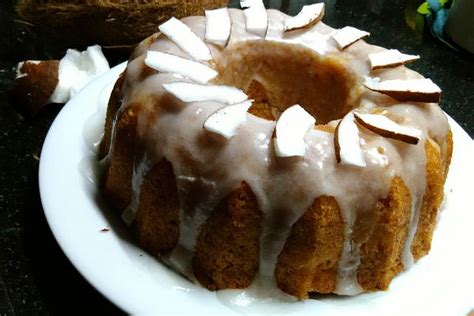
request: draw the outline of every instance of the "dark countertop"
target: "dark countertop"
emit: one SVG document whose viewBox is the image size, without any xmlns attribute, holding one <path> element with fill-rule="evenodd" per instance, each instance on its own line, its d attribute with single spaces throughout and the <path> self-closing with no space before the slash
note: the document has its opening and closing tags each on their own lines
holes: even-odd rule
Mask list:
<svg viewBox="0 0 474 316">
<path fill-rule="evenodd" d="M 25 118 L 16 112 L 8 100 L 5 92 L 11 85 L 14 74 L 13 68 L 18 61 L 26 59 L 46 59 L 60 56 L 53 46 L 43 45 L 43 40 L 28 33 L 22 25 L 13 21 L 11 0 L 0 3 L 0 102 L 0 315 L 20 314 L 105 313 L 116 314 L 121 312 L 87 283 L 71 264 L 59 248 L 47 224 L 40 201 L 37 177 L 41 147 L 49 127 L 60 109 L 58 105 L 49 106 L 32 119 Z M 411 30 L 407 25 L 405 17 L 413 13 L 419 1 L 367 0 L 327 0 L 327 13 L 323 21 L 335 27 L 350 25 L 372 32 L 368 42 L 391 48 L 396 48 L 404 52 L 420 54 L 423 58 L 410 66 L 437 83 L 443 90 L 442 107 L 473 137 L 474 131 L 474 59 L 472 55 L 456 53 L 433 38 L 428 31 L 423 32 Z M 279 8 L 291 14 L 297 13 L 303 4 L 314 1 L 271 1 L 266 1 L 268 7 Z M 115 61 L 126 60 L 126 56 L 114 56 Z"/>
</svg>

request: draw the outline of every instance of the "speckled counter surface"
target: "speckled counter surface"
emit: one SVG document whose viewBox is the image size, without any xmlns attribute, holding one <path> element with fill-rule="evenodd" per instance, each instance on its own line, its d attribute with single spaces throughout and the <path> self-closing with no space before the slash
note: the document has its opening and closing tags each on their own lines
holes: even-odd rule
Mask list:
<svg viewBox="0 0 474 316">
<path fill-rule="evenodd" d="M 1 1 L 0 6 L 0 91 L 0 315 L 29 314 L 72 314 L 99 313 L 116 314 L 121 312 L 90 286 L 74 268 L 59 248 L 46 222 L 40 201 L 37 180 L 38 165 L 43 141 L 50 126 L 61 107 L 57 105 L 50 106 L 32 119 L 25 118 L 16 112 L 8 100 L 5 92 L 11 85 L 14 74 L 13 68 L 17 61 L 25 59 L 46 59 L 62 56 L 54 46 L 43 45 L 42 40 L 29 34 L 23 26 L 13 21 L 11 1 Z M 437 83 L 443 90 L 442 107 L 450 115 L 472 136 L 474 135 L 474 56 L 465 54 L 458 54 L 434 39 L 427 31 L 420 33 L 409 28 L 405 17 L 413 13 L 419 1 L 367 0 L 326 0 L 327 12 L 324 21 L 335 27 L 350 25 L 371 32 L 368 42 L 391 48 L 397 48 L 403 52 L 420 54 L 422 58 L 410 66 Z M 266 1 L 268 7 L 280 9 L 291 14 L 297 13 L 303 4 L 315 1 L 272 1 Z M 116 61 L 125 60 L 127 56 L 115 57 Z M 238 1 L 232 1 L 232 7 Z"/>
</svg>

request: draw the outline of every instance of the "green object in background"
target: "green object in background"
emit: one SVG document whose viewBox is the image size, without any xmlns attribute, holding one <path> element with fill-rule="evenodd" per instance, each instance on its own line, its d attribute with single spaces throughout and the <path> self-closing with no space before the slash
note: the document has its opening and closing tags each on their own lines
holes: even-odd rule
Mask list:
<svg viewBox="0 0 474 316">
<path fill-rule="evenodd" d="M 429 2 L 433 3 L 433 1 L 426 1 L 418 7 L 417 12 L 424 15 L 428 15 L 431 14 L 430 8 L 431 9 L 436 10 L 437 12 L 438 8 L 443 8 L 450 0 L 434 0 L 439 4 L 437 8 L 432 7 L 433 5 L 430 6 Z"/>
<path fill-rule="evenodd" d="M 425 2 L 419 6 L 417 10 L 418 13 L 425 15 L 430 14 L 429 7 L 429 6 L 428 2 Z"/>
<path fill-rule="evenodd" d="M 444 31 L 444 27 L 448 18 L 450 9 L 450 4 L 451 0 L 427 0 L 419 6 L 416 11 L 418 13 L 417 16 L 421 16 L 425 17 L 428 26 L 430 30 L 432 35 L 440 41 L 449 47 L 457 51 L 458 50 L 451 42 L 446 36 Z"/>
</svg>

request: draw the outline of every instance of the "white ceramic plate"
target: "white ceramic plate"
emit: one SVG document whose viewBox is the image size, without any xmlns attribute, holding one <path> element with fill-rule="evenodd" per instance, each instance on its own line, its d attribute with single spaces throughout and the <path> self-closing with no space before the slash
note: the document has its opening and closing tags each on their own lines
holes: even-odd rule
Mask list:
<svg viewBox="0 0 474 316">
<path fill-rule="evenodd" d="M 94 148 L 91 144 L 99 140 L 104 117 L 105 106 L 113 84 L 125 65 L 121 64 L 97 79 L 85 88 L 64 107 L 53 124 L 45 141 L 41 157 L 39 176 L 41 197 L 47 220 L 60 246 L 72 263 L 87 280 L 111 301 L 128 313 L 146 313 L 217 314 L 224 315 L 242 312 L 258 312 L 263 314 L 336 315 L 415 315 L 465 315 L 474 306 L 473 239 L 474 209 L 471 198 L 473 194 L 472 183 L 474 176 L 472 164 L 474 160 L 473 142 L 457 123 L 450 119 L 454 135 L 454 154 L 446 189 L 446 198 L 443 211 L 434 238 L 431 253 L 393 281 L 389 291 L 365 294 L 354 297 L 339 297 L 333 296 L 293 303 L 275 302 L 255 302 L 250 309 L 241 309 L 221 299 L 223 295 L 217 295 L 191 283 L 167 268 L 136 246 L 129 238 L 125 225 L 102 203 L 94 176 Z M 103 228 L 111 229 L 102 233 Z"/>
</svg>

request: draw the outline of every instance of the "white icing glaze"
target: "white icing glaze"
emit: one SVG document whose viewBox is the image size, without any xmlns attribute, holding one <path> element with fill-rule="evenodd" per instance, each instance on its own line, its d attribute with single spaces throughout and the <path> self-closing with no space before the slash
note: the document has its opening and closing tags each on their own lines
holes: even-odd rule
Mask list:
<svg viewBox="0 0 474 316">
<path fill-rule="evenodd" d="M 178 247 L 164 260 L 183 274 L 193 279 L 190 264 L 199 228 L 220 200 L 243 181 L 247 182 L 255 194 L 264 217 L 258 279 L 264 277 L 272 278 L 277 257 L 283 247 L 291 228 L 317 197 L 324 195 L 334 196 L 339 203 L 345 226 L 345 243 L 338 269 L 337 294 L 353 295 L 362 291 L 355 278 L 359 262 L 359 244 L 352 241 L 352 227 L 359 215 L 371 211 L 378 200 L 387 196 L 393 176 L 400 176 L 409 188 L 414 200 L 407 241 L 404 248 L 403 262 L 407 267 L 412 260 L 410 248 L 417 224 L 419 208 L 425 187 L 425 138 L 429 136 L 439 142 L 445 138 L 449 129 L 446 118 L 436 104 L 420 104 L 400 103 L 386 96 L 364 89 L 353 88 L 352 94 L 358 95 L 358 112 L 370 113 L 375 109 L 383 108 L 383 114 L 401 125 L 415 127 L 423 133 L 422 140 L 416 145 L 410 145 L 381 137 L 366 130 L 360 132 L 362 150 L 368 164 L 365 168 L 336 164 L 332 133 L 312 129 L 305 136 L 307 151 L 304 157 L 279 159 L 275 155 L 271 141 L 276 122 L 262 119 L 250 114 L 239 127 L 239 132 L 229 139 L 209 141 L 202 126 L 210 114 L 222 107 L 221 103 L 212 101 L 184 103 L 176 99 L 171 100 L 163 89 L 162 84 L 181 80 L 172 74 L 160 73 L 143 76 L 143 62 L 146 45 L 139 45 L 128 66 L 126 79 L 122 91 L 124 108 L 139 101 L 143 106 L 138 118 L 137 135 L 146 150 L 146 160 L 136 160 L 133 176 L 134 197 L 130 209 L 135 209 L 141 181 L 147 168 L 164 157 L 172 162 L 181 201 L 180 218 L 180 234 Z M 277 56 L 296 49 L 309 51 L 307 58 L 321 58 L 320 54 L 330 55 L 339 49 L 329 36 L 333 29 L 321 23 L 305 29 L 283 34 L 283 22 L 287 16 L 275 10 L 268 10 L 268 26 L 266 41 L 246 31 L 245 18 L 241 10 L 230 10 L 232 29 L 227 47 L 223 49 L 209 45 L 215 63 L 204 63 L 224 70 L 230 61 L 245 60 L 245 54 L 265 54 L 265 43 L 273 43 L 271 54 Z M 379 77 L 383 80 L 398 78 L 415 79 L 422 76 L 404 67 L 372 71 L 366 55 L 383 50 L 359 40 L 340 53 L 350 71 L 357 74 L 357 82 L 361 84 L 366 76 Z M 148 48 L 181 56 L 188 55 L 162 35 Z M 191 17 L 183 20 L 197 36 L 204 39 L 204 17 Z M 335 126 L 339 120 L 334 120 L 327 125 Z M 222 79 L 221 73 L 215 81 Z"/>
</svg>

